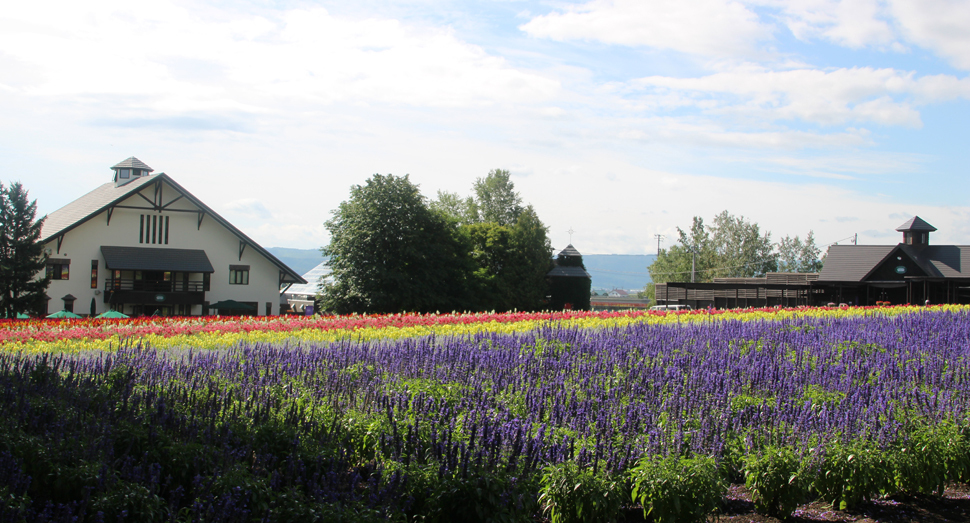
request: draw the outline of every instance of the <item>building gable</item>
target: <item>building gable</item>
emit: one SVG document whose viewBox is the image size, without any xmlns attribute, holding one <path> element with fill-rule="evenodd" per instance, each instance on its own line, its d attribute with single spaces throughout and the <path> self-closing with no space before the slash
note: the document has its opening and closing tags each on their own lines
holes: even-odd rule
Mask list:
<svg viewBox="0 0 970 523">
<path fill-rule="evenodd" d="M 902 245 L 898 245 L 893 249 L 877 264 L 871 269 L 861 281 L 903 281 L 908 277 L 925 277 L 929 275 L 925 269 L 911 250 Z"/>
</svg>

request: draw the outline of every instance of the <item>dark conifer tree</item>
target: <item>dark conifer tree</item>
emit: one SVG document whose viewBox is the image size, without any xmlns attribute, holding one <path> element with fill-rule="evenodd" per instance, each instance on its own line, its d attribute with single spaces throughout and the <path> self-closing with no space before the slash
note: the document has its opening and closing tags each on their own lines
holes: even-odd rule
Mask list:
<svg viewBox="0 0 970 523">
<path fill-rule="evenodd" d="M 37 277 L 46 266 L 46 259 L 40 239 L 41 228 L 46 216 L 36 220 L 36 200 L 32 202 L 28 201 L 28 193 L 18 181 L 5 188 L 0 183 L 0 317 L 12 318 L 18 313 L 38 313 L 45 297 L 45 293 L 50 281 L 46 275 L 38 280 Z"/>
</svg>

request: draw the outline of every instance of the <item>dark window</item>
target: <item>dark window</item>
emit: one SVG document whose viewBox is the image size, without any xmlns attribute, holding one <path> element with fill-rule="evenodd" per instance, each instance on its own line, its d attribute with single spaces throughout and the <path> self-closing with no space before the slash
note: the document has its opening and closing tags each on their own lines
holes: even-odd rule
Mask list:
<svg viewBox="0 0 970 523">
<path fill-rule="evenodd" d="M 229 273 L 229 283 L 239 285 L 248 285 L 249 281 L 249 265 L 231 265 Z"/>
<path fill-rule="evenodd" d="M 158 242 L 156 240 L 157 238 L 156 234 L 157 230 L 157 215 L 152 215 L 152 239 L 151 243 L 154 244 Z"/>
<path fill-rule="evenodd" d="M 210 291 L 211 281 L 211 274 L 209 273 L 203 273 L 203 291 Z"/>
<path fill-rule="evenodd" d="M 92 260 L 91 265 L 91 289 L 98 289 L 98 260 Z"/>
<path fill-rule="evenodd" d="M 165 216 L 164 235 L 164 244 L 168 245 L 169 241 L 169 216 Z"/>
<path fill-rule="evenodd" d="M 266 316 L 268 316 L 272 315 L 272 302 L 265 302 L 265 306 Z"/>
<path fill-rule="evenodd" d="M 145 215 L 140 215 L 139 238 L 139 243 L 144 243 L 145 223 Z"/>
<path fill-rule="evenodd" d="M 129 179 L 130 177 L 130 172 L 132 172 L 128 169 L 120 169 L 119 172 L 119 177 L 122 179 Z"/>
<path fill-rule="evenodd" d="M 52 259 L 48 261 L 46 272 L 48 276 L 53 280 L 69 280 L 69 274 L 70 260 L 62 259 Z"/>
</svg>

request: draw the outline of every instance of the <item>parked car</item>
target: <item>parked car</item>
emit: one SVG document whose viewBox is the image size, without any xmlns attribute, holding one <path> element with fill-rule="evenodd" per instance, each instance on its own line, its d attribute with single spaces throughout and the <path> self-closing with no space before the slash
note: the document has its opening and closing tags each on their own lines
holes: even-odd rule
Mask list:
<svg viewBox="0 0 970 523">
<path fill-rule="evenodd" d="M 693 308 L 689 305 L 677 304 L 672 304 L 668 305 L 657 305 L 650 308 L 650 310 L 661 311 L 671 310 L 675 311 L 682 310 L 690 310 Z"/>
</svg>

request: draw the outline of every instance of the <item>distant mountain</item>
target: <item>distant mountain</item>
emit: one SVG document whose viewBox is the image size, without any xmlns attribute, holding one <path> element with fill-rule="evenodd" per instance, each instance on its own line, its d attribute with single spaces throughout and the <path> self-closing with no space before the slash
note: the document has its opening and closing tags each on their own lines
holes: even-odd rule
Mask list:
<svg viewBox="0 0 970 523">
<path fill-rule="evenodd" d="M 595 254 L 582 256 L 587 270 L 592 276 L 592 288 L 598 290 L 610 290 L 614 289 L 635 290 L 643 289 L 651 280 L 647 268 L 655 259 L 656 255 L 614 255 Z M 319 249 L 301 249 L 273 247 L 266 249 L 299 274 L 303 275 L 324 261 Z"/>
<path fill-rule="evenodd" d="M 642 290 L 651 280 L 647 267 L 655 261 L 656 255 L 620 255 L 600 254 L 584 255 L 583 259 L 586 269 L 592 276 L 592 288 L 598 290 L 610 290 L 614 289 L 633 290 Z"/>
<path fill-rule="evenodd" d="M 324 261 L 324 259 L 319 249 L 300 249 L 276 247 L 269 247 L 267 250 L 300 275 L 304 275 L 312 269 Z"/>
</svg>

